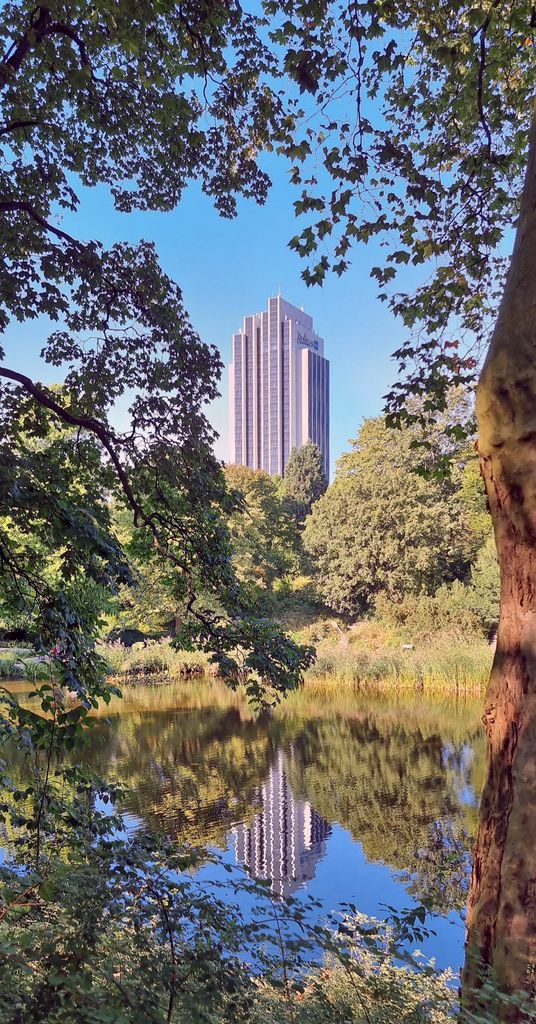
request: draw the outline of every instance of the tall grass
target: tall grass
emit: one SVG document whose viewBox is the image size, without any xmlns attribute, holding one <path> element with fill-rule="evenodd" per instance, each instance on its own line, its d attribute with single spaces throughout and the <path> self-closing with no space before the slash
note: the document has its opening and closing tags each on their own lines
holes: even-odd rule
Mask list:
<svg viewBox="0 0 536 1024">
<path fill-rule="evenodd" d="M 493 653 L 488 645 L 483 641 L 465 645 L 455 644 L 414 648 L 410 650 L 387 649 L 378 651 L 368 651 L 350 646 L 343 648 L 322 644 L 319 649 L 317 660 L 306 675 L 306 688 L 327 689 L 333 686 L 386 688 L 397 690 L 445 690 L 454 691 L 458 688 L 481 690 L 485 687 L 489 676 Z"/>
<path fill-rule="evenodd" d="M 373 620 L 357 624 L 346 631 L 328 621 L 318 623 L 295 635 L 297 641 L 316 644 L 317 659 L 305 676 L 304 689 L 311 693 L 329 694 L 333 691 L 363 689 L 423 692 L 455 692 L 460 689 L 481 692 L 488 680 L 493 654 L 489 645 L 480 637 L 462 638 L 454 633 L 438 633 L 411 645 L 404 644 L 396 632 Z M 105 661 L 108 675 L 135 682 L 180 680 L 195 676 L 217 676 L 216 668 L 204 652 L 175 650 L 167 639 L 127 647 L 119 643 L 101 644 L 98 649 Z M 35 657 L 31 651 L 0 649 L 0 679 L 27 679 L 33 681 L 49 678 L 50 666 Z"/>
<path fill-rule="evenodd" d="M 0 680 L 18 680 L 25 679 L 33 682 L 50 678 L 50 665 L 36 657 L 32 652 L 26 651 L 22 654 L 11 651 L 0 651 Z"/>
<path fill-rule="evenodd" d="M 175 650 L 168 639 L 158 641 L 149 641 L 145 645 L 135 644 L 131 649 L 118 643 L 100 645 L 99 652 L 105 659 L 109 675 L 135 677 L 139 679 L 163 677 L 169 679 L 174 679 L 196 675 L 207 675 L 214 674 L 214 668 L 210 663 L 207 655 L 202 652 Z"/>
</svg>

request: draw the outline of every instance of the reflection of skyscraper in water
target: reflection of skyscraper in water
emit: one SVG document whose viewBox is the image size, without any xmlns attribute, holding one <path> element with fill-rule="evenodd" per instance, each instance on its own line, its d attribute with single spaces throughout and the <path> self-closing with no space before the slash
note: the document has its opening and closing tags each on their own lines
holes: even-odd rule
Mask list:
<svg viewBox="0 0 536 1024">
<path fill-rule="evenodd" d="M 272 891 L 281 896 L 288 896 L 306 882 L 314 878 L 317 863 L 325 854 L 325 841 L 331 833 L 331 828 L 327 821 L 316 812 L 307 801 L 295 800 L 288 782 L 285 768 L 283 751 L 279 750 L 266 782 L 259 791 L 262 808 L 255 815 L 250 826 L 242 823 L 233 829 L 236 860 L 248 868 L 255 877 L 272 880 Z"/>
</svg>

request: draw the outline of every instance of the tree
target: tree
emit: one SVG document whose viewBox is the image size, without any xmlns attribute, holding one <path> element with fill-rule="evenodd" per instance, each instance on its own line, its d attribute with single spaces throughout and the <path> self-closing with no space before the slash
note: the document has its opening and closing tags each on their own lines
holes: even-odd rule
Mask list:
<svg viewBox="0 0 536 1024">
<path fill-rule="evenodd" d="M 127 551 L 114 531 L 111 509 L 123 505 L 145 546 L 147 560 L 170 574 L 175 601 L 182 601 L 188 621 L 183 641 L 211 649 L 229 680 L 246 679 L 252 696 L 262 700 L 266 682 L 277 692 L 296 682 L 310 655 L 259 616 L 232 570 L 226 518 L 235 506 L 212 450 L 213 436 L 203 406 L 216 395 L 221 368 L 218 354 L 192 331 L 178 287 L 162 271 L 151 243 L 117 244 L 108 251 L 96 240 L 80 240 L 60 222 L 63 215 L 74 225 L 83 188 L 107 186 L 119 211 L 172 208 L 189 179 L 199 178 L 223 215 L 232 215 L 238 195 L 264 198 L 268 179 L 255 160 L 259 148 L 285 131 L 278 96 L 258 76 L 269 75 L 273 60 L 258 36 L 256 19 L 243 14 L 238 5 L 97 3 L 73 2 L 37 5 L 4 3 L 0 16 L 0 144 L 3 150 L 0 171 L 0 330 L 46 316 L 54 328 L 44 343 L 43 356 L 64 387 L 49 389 L 0 357 L 0 566 L 2 611 L 29 616 L 39 650 L 52 654 L 51 674 L 79 699 L 67 707 L 51 683 L 39 688 L 37 712 L 3 693 L 0 731 L 29 752 L 33 769 L 30 784 L 20 791 L 3 776 L 2 816 L 16 822 L 21 871 L 4 871 L 2 889 L 9 912 L 13 886 L 41 892 L 47 865 L 72 856 L 83 866 L 103 854 L 98 838 L 111 827 L 93 811 L 96 793 L 108 802 L 113 789 L 90 776 L 82 763 L 55 772 L 54 765 L 82 739 L 89 709 L 112 695 L 94 645 L 100 629 L 101 603 L 85 599 L 88 587 L 107 594 L 134 581 Z M 128 424 L 122 431 L 113 424 L 113 408 L 124 398 L 128 404 Z M 57 1004 L 66 994 L 48 992 Z"/>
<path fill-rule="evenodd" d="M 118 210 L 169 210 L 177 203 L 188 181 L 197 177 L 223 216 L 234 215 L 238 195 L 264 200 L 269 180 L 255 160 L 260 149 L 291 136 L 282 100 L 268 82 L 278 62 L 260 38 L 260 21 L 232 3 L 216 10 L 202 3 L 148 3 L 134 10 L 130 1 L 89 6 L 85 0 L 30 7 L 17 3 L 5 4 L 0 21 L 3 55 L 0 78 L 2 167 L 0 171 L 1 262 L 0 277 L 0 328 L 46 315 L 55 327 L 43 346 L 43 356 L 63 380 L 63 390 L 55 393 L 12 366 L 0 365 L 0 423 L 4 456 L 0 496 L 0 516 L 27 522 L 25 542 L 6 529 L 0 537 L 0 565 L 4 598 L 18 610 L 21 601 L 31 608 L 41 649 L 52 649 L 61 634 L 62 668 L 81 692 L 98 686 L 85 655 L 96 633 L 97 616 L 75 608 L 66 593 L 72 573 L 79 573 L 109 589 L 132 579 L 127 554 L 110 527 L 109 498 L 126 508 L 147 549 L 147 557 L 173 576 L 173 599 L 184 606 L 189 624 L 185 642 L 194 639 L 220 659 L 221 670 L 231 677 L 244 668 L 282 688 L 296 676 L 302 652 L 265 623 L 262 627 L 232 572 L 225 519 L 234 506 L 212 451 L 213 435 L 202 407 L 216 395 L 221 366 L 217 351 L 200 340 L 189 324 L 178 287 L 162 272 L 151 243 L 119 244 L 106 251 L 97 240 L 82 241 L 60 226 L 60 213 L 75 221 L 82 187 L 107 186 Z M 61 487 L 66 460 L 48 471 L 53 452 L 27 451 L 26 437 L 39 436 L 44 415 L 71 430 L 72 472 L 88 477 L 89 502 L 74 487 Z M 53 587 L 43 576 L 32 555 L 34 543 L 65 552 Z M 112 408 L 124 397 L 129 400 L 129 425 L 122 432 L 113 425 Z"/>
<path fill-rule="evenodd" d="M 316 96 L 322 117 L 323 160 L 328 176 L 318 173 L 316 125 L 309 123 L 291 177 L 304 188 L 294 208 L 309 221 L 290 243 L 294 249 L 311 261 L 303 273 L 309 283 L 321 283 L 330 267 L 338 274 L 347 269 L 352 242 L 380 238 L 386 245 L 384 260 L 372 269 L 383 298 L 408 330 L 408 338 L 395 353 L 401 375 L 386 398 L 391 423 L 415 421 L 425 427 L 445 403 L 452 382 L 475 383 L 482 355 L 492 334 L 478 382 L 478 449 L 493 523 L 501 574 L 500 615 L 496 650 L 484 715 L 488 744 L 488 769 L 483 794 L 468 917 L 468 955 L 463 1002 L 469 1013 L 478 1006 L 479 962 L 487 965 L 500 992 L 534 991 L 534 931 L 536 924 L 536 790 L 532 766 L 536 730 L 536 491 L 534 487 L 536 452 L 536 357 L 535 317 L 536 215 L 535 14 L 528 0 L 516 3 L 420 2 L 362 2 L 335 8 L 309 4 L 306 19 L 295 0 L 265 5 L 285 18 L 278 37 L 287 52 L 287 65 L 300 68 L 302 87 Z M 506 998 L 497 1009 L 498 1020 L 520 1020 L 520 1008 Z M 407 403 L 414 394 L 425 400 L 416 412 Z M 509 257 L 509 235 L 515 226 L 515 245 Z M 438 467 L 446 465 L 439 452 Z"/>
<path fill-rule="evenodd" d="M 500 576 L 496 549 L 493 536 L 491 535 L 479 551 L 472 568 L 469 594 L 470 598 L 470 606 L 478 615 L 484 626 L 492 634 L 496 629 L 499 617 Z"/>
<path fill-rule="evenodd" d="M 129 890 L 128 871 L 156 866 L 156 851 L 132 856 L 134 844 L 126 844 L 110 859 L 114 825 L 95 810 L 96 797 L 115 800 L 117 790 L 95 779 L 77 757 L 72 767 L 57 763 L 83 739 L 89 709 L 111 696 L 95 646 L 102 606 L 80 597 L 87 586 L 108 593 L 136 582 L 127 548 L 115 530 L 112 509 L 127 509 L 147 564 L 166 574 L 175 603 L 182 602 L 187 621 L 182 640 L 211 650 L 229 681 L 246 680 L 251 697 L 262 700 L 266 684 L 278 693 L 295 684 L 311 655 L 260 617 L 233 570 L 226 518 L 237 506 L 212 451 L 214 437 L 203 408 L 216 395 L 221 368 L 218 352 L 198 339 L 189 322 L 178 286 L 163 273 L 151 243 L 117 244 L 107 251 L 98 241 L 76 238 L 76 214 L 84 188 L 107 187 L 119 211 L 172 209 L 189 180 L 198 179 L 224 217 L 234 214 L 238 195 L 263 200 L 269 180 L 256 161 L 258 151 L 289 133 L 279 95 L 268 83 L 277 68 L 260 35 L 260 18 L 247 16 L 238 4 L 108 2 L 58 1 L 48 4 L 5 3 L 0 14 L 0 219 L 0 330 L 46 316 L 54 326 L 42 352 L 64 387 L 58 392 L 29 377 L 19 366 L 0 365 L 0 586 L 3 610 L 29 615 L 40 651 L 51 653 L 51 675 L 79 699 L 68 706 L 52 681 L 38 690 L 37 704 L 28 709 L 3 692 L 0 732 L 30 753 L 31 781 L 20 790 L 3 775 L 2 817 L 15 823 L 21 870 L 2 869 L 3 922 L 15 914 L 22 892 L 31 892 L 35 907 L 47 901 L 52 938 L 42 956 L 43 974 L 19 1002 L 21 1016 L 52 1019 L 73 1007 L 73 990 L 91 985 L 88 967 L 95 941 L 95 921 L 109 916 L 97 896 L 82 910 L 86 894 L 111 896 L 113 871 Z M 174 943 L 169 901 L 172 883 L 165 873 L 164 893 L 141 914 Z M 167 1006 L 154 1011 L 170 1019 L 181 982 L 171 966 Z M 131 1012 L 128 996 L 107 994 L 110 1013 Z M 129 404 L 126 429 L 115 427 L 113 409 L 123 399 Z M 98 996 L 85 1001 L 82 1015 L 106 1012 Z M 158 999 L 146 992 L 134 1012 L 144 1013 Z M 68 983 L 48 984 L 58 968 Z M 186 903 L 177 898 L 178 914 L 189 917 Z M 225 978 L 229 982 L 229 959 L 223 955 Z"/>
<path fill-rule="evenodd" d="M 388 428 L 382 418 L 364 420 L 350 451 L 339 458 L 335 481 L 315 505 L 305 527 L 304 544 L 316 569 L 317 586 L 324 601 L 335 610 L 351 616 L 367 611 L 381 592 L 394 602 L 409 594 L 432 594 L 443 582 L 463 577 L 470 561 L 471 538 L 453 480 L 425 479 L 416 473 L 420 460 L 419 452 L 412 447 L 414 432 L 409 429 L 398 431 Z"/>
<path fill-rule="evenodd" d="M 112 635 L 122 637 L 130 635 L 135 636 L 139 633 L 147 635 L 174 635 L 180 627 L 187 602 L 178 595 L 174 567 L 163 560 L 154 558 L 152 548 L 143 533 L 134 527 L 130 510 L 117 502 L 112 508 L 112 525 L 114 533 L 127 557 L 132 575 L 132 583 L 120 585 L 112 603 L 111 614 L 107 616 L 107 623 Z"/>
<path fill-rule="evenodd" d="M 239 579 L 263 590 L 271 590 L 275 582 L 297 567 L 298 559 L 298 538 L 295 525 L 282 498 L 276 481 L 262 470 L 254 470 L 238 465 L 229 465 L 224 472 L 229 489 L 240 492 L 243 500 L 243 508 L 232 513 L 229 523 L 235 568 Z"/>
<path fill-rule="evenodd" d="M 309 441 L 300 448 L 294 447 L 291 451 L 284 478 L 284 493 L 291 502 L 297 521 L 302 522 L 311 511 L 313 504 L 322 496 L 328 485 L 324 469 L 322 454 L 319 447 L 313 441 Z"/>
<path fill-rule="evenodd" d="M 529 785 L 536 720 L 536 633 L 534 444 L 534 290 L 536 124 L 531 127 L 535 82 L 534 13 L 528 0 L 514 4 L 365 0 L 336 8 L 317 0 L 264 0 L 263 19 L 244 13 L 238 5 L 107 3 L 91 8 L 79 0 L 58 7 L 5 4 L 0 29 L 5 45 L 1 79 L 5 160 L 1 171 L 2 257 L 0 282 L 2 326 L 44 313 L 62 322 L 45 347 L 53 365 L 66 364 L 72 410 L 54 402 L 54 414 L 93 436 L 119 480 L 137 521 L 182 571 L 187 594 L 203 574 L 219 590 L 227 555 L 217 543 L 216 510 L 226 503 L 219 471 L 209 459 L 210 435 L 200 406 L 215 390 L 219 360 L 191 331 L 176 287 L 160 271 L 151 245 L 116 245 L 107 253 L 94 242 L 80 243 L 56 223 L 58 209 L 73 211 L 77 206 L 76 183 L 108 185 L 120 210 L 172 208 L 187 179 L 197 176 L 223 214 L 233 214 L 237 192 L 262 200 L 269 181 L 255 160 L 261 148 L 275 149 L 291 158 L 291 180 L 302 189 L 295 213 L 313 217 L 290 242 L 297 253 L 314 258 L 303 274 L 309 283 L 321 282 L 329 268 L 344 273 L 353 241 L 386 236 L 385 261 L 372 269 L 384 297 L 412 334 L 396 353 L 403 376 L 387 397 L 392 420 L 426 422 L 445 402 L 452 381 L 475 381 L 479 352 L 496 314 L 508 266 L 500 244 L 517 221 L 517 237 L 497 324 L 478 388 L 479 450 L 494 524 L 502 576 L 501 621 L 486 714 L 489 760 L 469 914 L 469 943 L 494 971 L 500 989 L 523 989 L 533 957 L 535 850 L 534 786 Z M 19 371 L 3 367 L 2 406 L 23 392 L 50 409 L 50 395 Z M 108 423 L 111 404 L 132 390 L 132 432 L 119 435 Z M 27 560 L 3 542 L 0 554 L 9 582 L 32 573 Z M 415 268 L 417 290 L 387 291 L 407 265 Z M 221 644 L 237 643 L 235 606 Z M 184 459 L 165 460 L 167 438 L 179 445 Z M 408 408 L 407 395 L 428 396 L 416 414 Z M 36 475 L 39 500 L 48 514 L 45 479 Z M 254 664 L 267 669 L 268 637 Z M 274 83 L 284 74 L 288 88 L 287 105 Z M 202 637 L 218 629 L 199 618 Z M 4 496 L 9 506 L 16 492 L 11 479 Z M 468 969 L 466 992 L 479 981 Z M 499 1011 L 506 1020 L 513 1012 L 506 1001 Z M 245 626 L 241 637 L 247 645 L 253 633 Z M 214 545 L 217 553 L 207 564 L 205 553 Z M 199 492 L 209 495 L 201 510 Z"/>
</svg>

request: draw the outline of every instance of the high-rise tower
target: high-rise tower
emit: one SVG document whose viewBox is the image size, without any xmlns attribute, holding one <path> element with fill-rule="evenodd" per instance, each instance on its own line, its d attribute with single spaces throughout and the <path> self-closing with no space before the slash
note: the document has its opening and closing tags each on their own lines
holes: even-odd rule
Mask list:
<svg viewBox="0 0 536 1024">
<path fill-rule="evenodd" d="M 268 311 L 244 317 L 243 329 L 233 336 L 233 360 L 230 367 L 230 403 L 229 418 L 231 446 L 230 461 L 273 474 L 284 474 L 292 448 L 301 446 L 312 439 L 322 451 L 325 474 L 329 476 L 329 362 L 323 356 L 324 342 L 313 330 L 313 318 L 278 296 L 268 299 Z"/>
</svg>

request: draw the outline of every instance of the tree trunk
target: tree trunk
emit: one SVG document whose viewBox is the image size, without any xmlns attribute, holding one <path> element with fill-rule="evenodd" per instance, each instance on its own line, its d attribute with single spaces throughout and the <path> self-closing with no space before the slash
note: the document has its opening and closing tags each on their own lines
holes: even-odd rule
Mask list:
<svg viewBox="0 0 536 1024">
<path fill-rule="evenodd" d="M 483 715 L 487 736 L 487 774 L 482 796 L 469 902 L 466 959 L 462 989 L 466 1018 L 480 1005 L 478 992 L 482 984 L 482 967 L 488 970 L 499 993 L 536 993 L 536 116 L 532 124 L 528 164 L 513 255 L 497 322 L 478 387 L 477 404 L 481 465 L 493 521 L 501 574 L 500 616 L 496 651 Z M 533 1018 L 507 998 L 492 1009 L 489 990 L 479 995 L 492 1020 L 523 1021 Z"/>
</svg>

